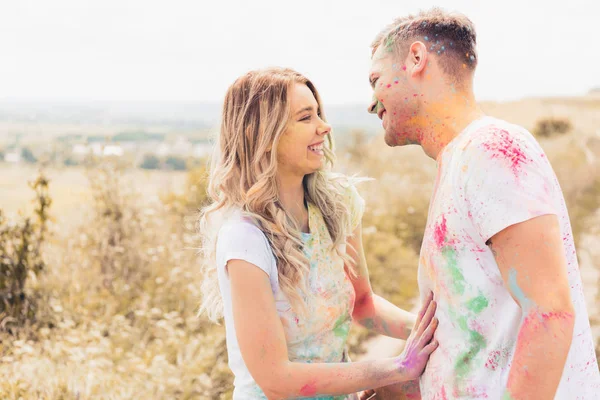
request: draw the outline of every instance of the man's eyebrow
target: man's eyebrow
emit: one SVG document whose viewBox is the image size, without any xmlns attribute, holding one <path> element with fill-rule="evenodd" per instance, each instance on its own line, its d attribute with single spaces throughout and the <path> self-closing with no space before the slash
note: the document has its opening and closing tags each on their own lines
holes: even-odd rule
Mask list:
<svg viewBox="0 0 600 400">
<path fill-rule="evenodd" d="M 306 111 L 312 111 L 313 109 L 313 107 L 312 106 L 308 106 L 301 109 L 302 110 L 297 111 L 295 115 L 299 114 Z"/>
</svg>

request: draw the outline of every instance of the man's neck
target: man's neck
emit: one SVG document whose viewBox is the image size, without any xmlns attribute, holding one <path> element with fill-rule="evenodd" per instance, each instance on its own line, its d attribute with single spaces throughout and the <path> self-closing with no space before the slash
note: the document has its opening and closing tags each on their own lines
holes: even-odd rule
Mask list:
<svg viewBox="0 0 600 400">
<path fill-rule="evenodd" d="M 436 100 L 430 101 L 425 113 L 430 122 L 429 126 L 424 134 L 420 144 L 427 156 L 437 161 L 440 154 L 445 147 L 473 121 L 485 115 L 476 103 L 472 93 L 466 94 L 457 92 L 440 96 L 436 96 Z"/>
</svg>

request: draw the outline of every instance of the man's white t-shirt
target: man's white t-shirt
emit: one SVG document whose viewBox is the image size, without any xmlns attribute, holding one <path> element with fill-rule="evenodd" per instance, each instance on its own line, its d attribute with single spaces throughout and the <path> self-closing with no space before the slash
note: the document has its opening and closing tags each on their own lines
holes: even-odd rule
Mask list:
<svg viewBox="0 0 600 400">
<path fill-rule="evenodd" d="M 433 354 L 420 381 L 422 399 L 500 399 L 505 390 L 522 316 L 521 310 L 506 288 L 494 257 L 486 241 L 507 227 L 542 215 L 553 214 L 559 218 L 567 262 L 568 276 L 576 317 L 572 343 L 556 397 L 561 400 L 600 399 L 600 375 L 584 298 L 571 227 L 563 195 L 555 174 L 542 149 L 532 135 L 523 128 L 491 117 L 485 117 L 475 121 L 449 143 L 438 157 L 438 172 L 421 251 L 418 276 L 421 297 L 433 290 L 438 306 L 436 315 L 440 321 L 436 334 L 440 346 Z"/>
</svg>

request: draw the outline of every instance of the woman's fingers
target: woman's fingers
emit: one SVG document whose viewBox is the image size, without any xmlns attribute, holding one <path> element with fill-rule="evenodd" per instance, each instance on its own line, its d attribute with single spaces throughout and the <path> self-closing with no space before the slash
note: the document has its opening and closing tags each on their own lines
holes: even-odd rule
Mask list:
<svg viewBox="0 0 600 400">
<path fill-rule="evenodd" d="M 433 341 L 423 348 L 423 352 L 428 355 L 429 355 L 434 351 L 436 350 L 439 345 L 439 343 L 437 340 L 433 340 Z"/>
<path fill-rule="evenodd" d="M 417 330 L 420 325 L 421 321 L 429 306 L 433 299 L 433 292 L 430 292 L 423 303 L 419 312 L 417 318 L 415 325 L 415 330 L 416 328 Z"/>
<path fill-rule="evenodd" d="M 372 399 L 374 398 L 375 391 L 371 389 L 364 391 L 359 393 L 359 400 L 363 400 Z"/>
<path fill-rule="evenodd" d="M 417 329 L 417 334 L 418 336 L 422 336 L 424 331 L 429 325 L 435 314 L 436 309 L 437 305 L 435 301 L 431 301 Z"/>
<path fill-rule="evenodd" d="M 422 343 L 427 344 L 431 341 L 436 330 L 438 326 L 439 322 L 437 318 L 433 318 L 421 337 L 422 341 Z"/>
</svg>

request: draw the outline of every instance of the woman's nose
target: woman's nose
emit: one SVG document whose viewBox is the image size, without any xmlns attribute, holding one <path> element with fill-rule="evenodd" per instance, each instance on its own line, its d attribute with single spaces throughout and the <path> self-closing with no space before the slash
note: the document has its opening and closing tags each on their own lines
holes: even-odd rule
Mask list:
<svg viewBox="0 0 600 400">
<path fill-rule="evenodd" d="M 318 134 L 324 136 L 330 133 L 331 131 L 331 125 L 330 125 L 327 123 L 323 123 L 323 124 L 320 128 Z"/>
</svg>

